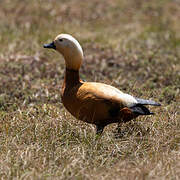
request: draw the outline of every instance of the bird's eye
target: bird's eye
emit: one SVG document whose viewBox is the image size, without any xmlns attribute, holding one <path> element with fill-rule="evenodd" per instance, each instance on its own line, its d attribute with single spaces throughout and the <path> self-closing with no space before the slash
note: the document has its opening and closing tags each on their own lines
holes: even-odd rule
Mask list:
<svg viewBox="0 0 180 180">
<path fill-rule="evenodd" d="M 60 42 L 64 41 L 62 40 L 64 39 L 59 39 Z"/>
</svg>

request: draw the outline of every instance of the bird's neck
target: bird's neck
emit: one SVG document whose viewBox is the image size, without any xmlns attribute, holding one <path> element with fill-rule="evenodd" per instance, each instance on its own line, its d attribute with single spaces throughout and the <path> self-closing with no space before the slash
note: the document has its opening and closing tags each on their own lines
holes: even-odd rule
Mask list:
<svg viewBox="0 0 180 180">
<path fill-rule="evenodd" d="M 79 82 L 80 84 L 79 71 L 80 70 L 74 70 L 66 68 L 65 73 L 64 82 L 63 86 L 66 87 L 68 87 L 69 88 L 74 86 L 78 84 Z"/>
</svg>

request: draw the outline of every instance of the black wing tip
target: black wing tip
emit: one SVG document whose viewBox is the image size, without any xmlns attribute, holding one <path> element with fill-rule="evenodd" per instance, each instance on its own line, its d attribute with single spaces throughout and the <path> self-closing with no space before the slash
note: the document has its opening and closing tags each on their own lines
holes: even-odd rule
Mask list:
<svg viewBox="0 0 180 180">
<path fill-rule="evenodd" d="M 161 104 L 159 103 L 157 103 L 157 106 L 161 106 Z"/>
<path fill-rule="evenodd" d="M 161 104 L 156 102 L 152 100 L 147 100 L 139 98 L 136 98 L 136 100 L 137 100 L 139 104 L 146 105 L 159 106 L 161 106 Z"/>
<path fill-rule="evenodd" d="M 154 113 L 149 111 L 149 109 L 143 105 L 138 104 L 140 105 L 138 105 L 137 103 L 137 105 L 130 108 L 130 109 L 134 114 L 141 115 L 154 115 Z"/>
<path fill-rule="evenodd" d="M 161 104 L 153 101 L 154 102 L 153 105 L 156 106 L 161 106 Z"/>
</svg>

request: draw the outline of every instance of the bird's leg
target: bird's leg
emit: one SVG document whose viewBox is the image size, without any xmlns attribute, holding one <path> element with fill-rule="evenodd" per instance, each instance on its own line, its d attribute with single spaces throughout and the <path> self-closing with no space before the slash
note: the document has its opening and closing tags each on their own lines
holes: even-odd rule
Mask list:
<svg viewBox="0 0 180 180">
<path fill-rule="evenodd" d="M 123 132 L 121 131 L 121 127 L 122 123 L 120 122 L 119 122 L 115 131 L 115 138 L 119 138 L 123 137 Z"/>
<path fill-rule="evenodd" d="M 96 135 L 101 135 L 105 126 L 103 125 L 96 125 Z"/>
<path fill-rule="evenodd" d="M 120 134 L 121 132 L 121 127 L 122 123 L 119 122 L 117 128 L 117 133 Z"/>
</svg>

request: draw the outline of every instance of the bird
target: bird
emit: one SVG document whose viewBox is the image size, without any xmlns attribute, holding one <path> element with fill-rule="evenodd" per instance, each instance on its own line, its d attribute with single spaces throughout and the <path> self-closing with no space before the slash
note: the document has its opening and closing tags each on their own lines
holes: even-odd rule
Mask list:
<svg viewBox="0 0 180 180">
<path fill-rule="evenodd" d="M 61 99 L 64 106 L 76 119 L 83 121 L 87 123 L 94 124 L 96 128 L 96 134 L 101 135 L 104 129 L 104 127 L 112 123 L 125 123 L 130 121 L 136 118 L 141 115 L 153 115 L 154 113 L 149 110 L 145 105 L 158 106 L 162 105 L 152 100 L 148 100 L 135 97 L 131 95 L 127 94 L 112 86 L 104 83 L 96 82 L 85 82 L 81 80 L 79 74 L 79 70 L 82 64 L 84 57 L 82 48 L 80 44 L 74 37 L 69 34 L 59 34 L 51 43 L 42 45 L 44 48 L 48 48 L 53 49 L 60 53 L 64 58 L 66 66 L 64 76 L 64 81 L 61 90 Z"/>
</svg>

